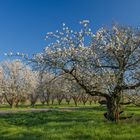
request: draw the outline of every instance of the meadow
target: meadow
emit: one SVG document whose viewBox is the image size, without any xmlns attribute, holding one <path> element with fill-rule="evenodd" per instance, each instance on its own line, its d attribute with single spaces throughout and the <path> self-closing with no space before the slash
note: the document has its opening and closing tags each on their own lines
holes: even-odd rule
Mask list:
<svg viewBox="0 0 140 140">
<path fill-rule="evenodd" d="M 125 113 L 122 115 L 128 115 L 133 113 L 134 114 L 133 118 L 119 121 L 118 123 L 109 122 L 104 118 L 103 114 L 107 108 L 104 106 L 96 105 L 92 105 L 90 109 L 88 105 L 86 105 L 85 108 L 73 110 L 69 109 L 61 110 L 53 110 L 45 112 L 34 112 L 28 113 L 24 112 L 12 114 L 0 114 L 0 140 L 140 140 L 140 108 L 136 107 L 132 105 L 126 106 L 124 107 Z M 56 108 L 69 107 L 65 104 L 59 105 L 49 106 L 52 108 Z M 31 107 L 25 106 L 20 106 L 17 110 L 25 109 L 29 109 Z M 48 108 L 48 106 L 36 105 L 35 108 Z M 0 110 L 5 110 L 5 109 L 9 110 L 8 106 L 1 106 Z M 84 107 L 81 104 L 80 107 Z M 72 104 L 68 106 L 73 106 Z"/>
</svg>

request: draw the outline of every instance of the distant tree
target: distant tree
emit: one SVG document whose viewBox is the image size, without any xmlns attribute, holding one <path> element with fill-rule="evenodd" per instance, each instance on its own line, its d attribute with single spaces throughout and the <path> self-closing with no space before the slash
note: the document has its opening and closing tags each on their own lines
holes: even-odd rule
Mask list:
<svg viewBox="0 0 140 140">
<path fill-rule="evenodd" d="M 16 106 L 18 106 L 19 102 L 21 102 L 26 98 L 27 100 L 28 95 L 32 92 L 34 87 L 35 87 L 35 82 L 36 82 L 34 78 L 35 76 L 30 68 L 25 65 L 19 60 L 14 60 L 12 61 L 6 61 L 1 64 L 1 88 L 2 94 L 5 99 L 7 102 L 11 107 Z"/>
</svg>

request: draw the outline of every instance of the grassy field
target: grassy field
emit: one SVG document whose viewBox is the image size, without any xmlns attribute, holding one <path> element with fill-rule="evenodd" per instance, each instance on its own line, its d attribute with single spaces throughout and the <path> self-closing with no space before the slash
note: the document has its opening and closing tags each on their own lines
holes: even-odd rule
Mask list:
<svg viewBox="0 0 140 140">
<path fill-rule="evenodd" d="M 113 123 L 108 121 L 104 119 L 103 114 L 105 111 L 105 107 L 97 106 L 93 105 L 93 109 L 74 110 L 56 111 L 51 111 L 39 113 L 18 113 L 14 114 L 0 115 L 0 140 L 140 140 L 140 108 L 132 106 L 125 107 L 125 111 L 129 114 L 134 113 L 134 117 L 133 118 L 129 120 L 121 121 L 118 123 Z M 41 108 L 43 107 L 38 105 L 36 108 Z M 9 108 L 7 107 L 3 108 L 4 107 L 0 108 L 2 109 Z M 65 106 L 66 105 L 61 105 L 61 107 Z"/>
</svg>

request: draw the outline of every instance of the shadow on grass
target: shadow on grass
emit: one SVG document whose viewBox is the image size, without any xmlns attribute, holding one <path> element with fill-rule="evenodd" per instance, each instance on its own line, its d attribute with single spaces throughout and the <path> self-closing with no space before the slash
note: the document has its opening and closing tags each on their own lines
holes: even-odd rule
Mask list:
<svg viewBox="0 0 140 140">
<path fill-rule="evenodd" d="M 66 137 L 67 140 L 95 140 L 92 138 L 94 137 L 88 134 L 85 134 L 82 132 L 74 132 L 74 133 Z"/>
<path fill-rule="evenodd" d="M 138 111 L 139 112 L 140 111 L 140 107 L 132 106 L 126 106 L 124 109 L 127 111 L 134 111 L 132 112 Z"/>
<path fill-rule="evenodd" d="M 95 121 L 96 123 L 98 122 L 96 118 L 95 118 L 92 116 L 96 114 L 96 117 L 100 117 L 101 115 L 103 118 L 103 111 L 105 110 L 104 107 L 93 107 L 93 108 L 86 109 L 88 108 L 77 110 L 70 110 L 52 111 L 43 112 L 21 113 L 0 115 L 0 120 L 2 120 L 9 124 L 9 125 L 22 126 L 31 127 L 36 126 L 36 127 L 44 125 L 48 125 L 48 123 L 59 123 L 60 128 L 61 126 L 62 124 L 62 127 L 69 127 L 71 122 L 81 123 L 85 123 L 91 121 Z M 98 110 L 100 114 L 97 114 L 97 112 Z M 63 124 L 64 122 L 65 124 L 65 125 Z M 99 120 L 100 122 L 100 119 Z M 67 124 L 69 125 L 66 125 Z"/>
<path fill-rule="evenodd" d="M 25 131 L 27 132 L 23 132 L 17 133 L 17 135 L 10 134 L 6 131 L 1 131 L 0 134 L 0 140 L 37 140 L 41 139 L 42 135 L 42 133 L 40 132 L 31 132 L 29 131 L 30 132 Z"/>
<path fill-rule="evenodd" d="M 106 122 L 103 116 L 103 112 L 105 111 L 105 107 L 103 107 L 97 106 L 92 108 L 94 109 L 72 110 L 50 111 L 46 112 L 26 113 L 18 113 L 14 114 L 0 115 L 0 140 L 101 140 L 99 139 L 107 140 L 111 140 L 110 135 L 105 135 L 102 131 L 106 129 L 107 127 L 105 126 L 111 127 L 110 129 L 111 133 L 115 133 L 117 126 L 110 122 L 111 123 Z M 98 129 L 101 128 L 101 132 L 97 133 L 98 131 L 95 133 L 96 128 L 97 129 Z M 114 131 L 112 131 L 112 128 L 114 128 Z"/>
<path fill-rule="evenodd" d="M 85 116 L 82 112 L 81 115 L 78 110 L 76 111 L 50 111 L 46 112 L 32 113 L 20 113 L 12 114 L 0 115 L 0 119 L 1 119 L 8 123 L 9 124 L 19 126 L 27 126 L 29 127 L 41 125 L 45 123 L 45 124 L 53 122 L 66 123 L 74 121 L 77 122 L 88 122 L 92 120 L 93 120 L 92 115 L 91 118 L 87 117 L 86 118 L 86 113 L 88 113 L 88 111 L 85 111 Z"/>
<path fill-rule="evenodd" d="M 85 110 L 81 113 L 80 114 L 81 110 L 76 110 L 78 111 L 52 111 L 36 113 L 21 113 L 2 115 L 0 116 L 0 120 L 4 122 L 6 122 L 6 126 L 7 128 L 12 126 L 12 128 L 13 129 L 5 129 L 5 126 L 3 130 L 1 125 L 0 130 L 0 140 L 55 140 L 61 140 L 62 138 L 60 133 L 59 135 L 59 130 L 63 131 L 62 132 L 66 130 L 67 129 L 75 127 L 73 126 L 75 125 L 83 123 L 88 123 L 89 121 L 93 121 L 93 116 L 87 117 L 87 114 L 92 111 L 87 110 L 86 112 Z M 76 139 L 91 139 L 91 136 L 86 134 L 78 135 L 75 134 L 74 137 L 72 136 L 65 138 L 69 140 L 71 139 L 75 140 Z M 53 131 L 54 130 L 56 130 L 58 135 L 52 136 L 53 137 L 48 137 L 45 133 Z M 34 130 L 32 130 L 33 127 L 37 128 L 41 128 L 41 127 L 45 129 L 45 132 L 40 131 L 34 132 Z M 13 132 L 15 131 L 13 128 L 17 128 L 16 129 L 17 132 Z M 18 130 L 18 126 L 20 129 L 22 130 Z M 24 128 L 23 130 L 20 128 Z M 31 130 L 30 128 L 31 126 Z M 45 134 L 45 138 L 44 136 Z M 43 135 L 43 139 L 42 137 Z"/>
</svg>

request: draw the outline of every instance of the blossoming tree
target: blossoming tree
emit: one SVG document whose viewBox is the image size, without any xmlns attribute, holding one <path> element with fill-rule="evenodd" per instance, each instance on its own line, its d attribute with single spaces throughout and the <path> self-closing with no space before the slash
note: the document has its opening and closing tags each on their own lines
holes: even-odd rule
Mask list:
<svg viewBox="0 0 140 140">
<path fill-rule="evenodd" d="M 36 75 L 29 67 L 25 65 L 19 60 L 15 60 L 13 61 L 6 61 L 1 64 L 0 77 L 0 86 L 2 94 L 6 101 L 11 107 L 19 105 L 18 104 L 18 103 L 25 99 L 26 101 L 28 97 L 35 92 L 36 87 L 37 83 Z"/>
<path fill-rule="evenodd" d="M 107 108 L 106 119 L 113 121 L 118 121 L 121 110 L 120 103 L 122 94 L 126 93 L 127 89 L 128 90 L 134 89 L 140 86 L 139 78 L 136 78 L 135 72 L 139 71 L 140 65 L 140 34 L 139 29 L 135 29 L 128 27 L 118 25 L 114 25 L 109 29 L 101 28 L 94 34 L 89 27 L 89 20 L 85 20 L 80 23 L 82 26 L 80 31 L 74 31 L 69 28 L 64 24 L 62 30 L 54 32 L 47 33 L 46 40 L 51 39 L 52 43 L 48 43 L 46 47 L 43 52 L 37 54 L 31 59 L 38 64 L 43 65 L 57 75 L 64 73 L 69 75 L 71 80 L 73 80 L 80 86 L 85 90 L 86 94 L 93 96 L 100 96 L 106 99 L 107 103 Z"/>
</svg>

